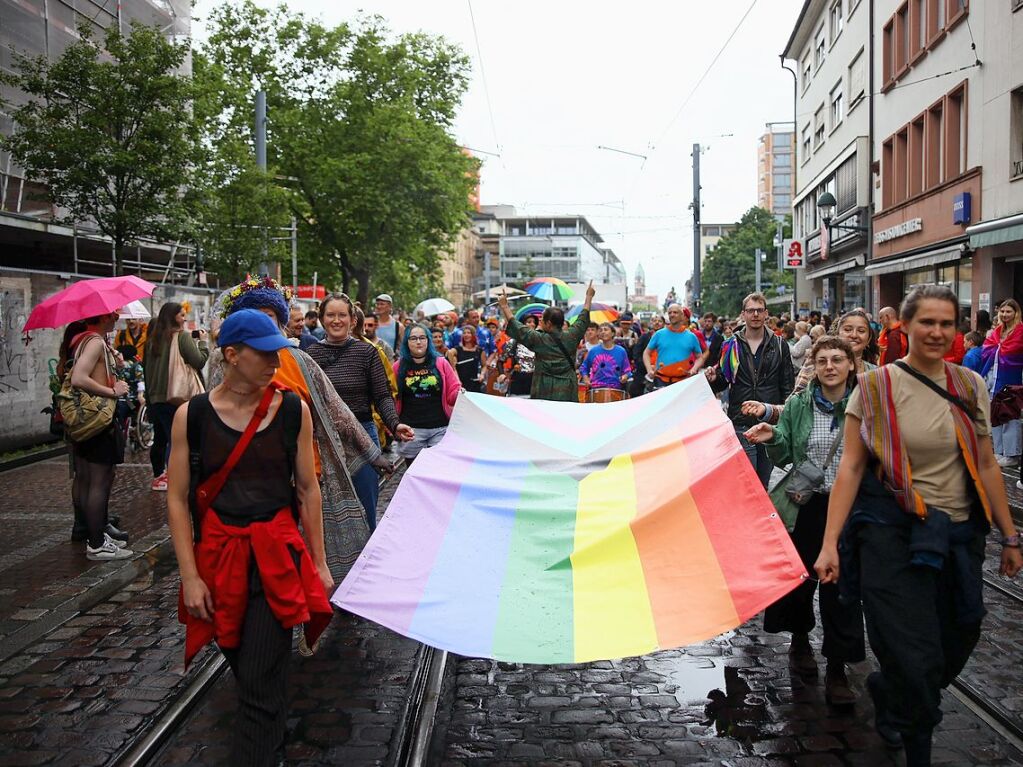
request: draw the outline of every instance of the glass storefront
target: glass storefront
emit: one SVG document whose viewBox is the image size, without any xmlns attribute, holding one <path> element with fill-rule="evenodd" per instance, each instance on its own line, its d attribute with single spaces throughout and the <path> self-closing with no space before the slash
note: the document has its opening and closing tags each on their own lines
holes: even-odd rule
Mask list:
<svg viewBox="0 0 1023 767">
<path fill-rule="evenodd" d="M 843 312 L 856 308 L 866 308 L 868 303 L 868 279 L 863 272 L 847 272 L 843 274 L 841 308 Z"/>
</svg>

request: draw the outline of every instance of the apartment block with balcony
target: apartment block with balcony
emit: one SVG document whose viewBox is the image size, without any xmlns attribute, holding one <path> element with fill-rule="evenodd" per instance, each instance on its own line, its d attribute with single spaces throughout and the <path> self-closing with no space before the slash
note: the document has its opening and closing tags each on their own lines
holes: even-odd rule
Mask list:
<svg viewBox="0 0 1023 767">
<path fill-rule="evenodd" d="M 766 124 L 766 131 L 758 140 L 758 205 L 778 216 L 786 216 L 791 214 L 793 197 L 795 190 L 795 178 L 794 171 L 796 136 L 793 122 L 774 122 Z"/>
<path fill-rule="evenodd" d="M 870 293 L 865 269 L 870 253 L 870 238 L 862 228 L 869 226 L 871 198 L 870 181 L 869 103 L 870 91 L 869 3 L 862 0 L 806 0 L 783 52 L 782 57 L 793 62 L 798 74 L 796 88 L 797 143 L 795 164 L 797 180 L 793 209 L 794 237 L 803 241 L 807 268 L 797 275 L 798 309 L 804 313 L 812 309 L 833 313 L 856 306 L 870 307 Z M 830 238 L 823 229 L 817 199 L 827 191 L 837 199 Z"/>
<path fill-rule="evenodd" d="M 1013 164 L 1013 157 L 1023 157 L 1023 21 L 1020 4 L 958 0 L 891 0 L 876 3 L 876 37 L 882 42 L 873 66 L 878 84 L 874 150 L 877 158 L 875 180 L 880 190 L 873 219 L 874 255 L 868 267 L 879 303 L 895 305 L 914 285 L 945 284 L 957 293 L 964 315 L 994 308 L 1001 299 L 1023 295 L 1023 176 Z"/>
</svg>

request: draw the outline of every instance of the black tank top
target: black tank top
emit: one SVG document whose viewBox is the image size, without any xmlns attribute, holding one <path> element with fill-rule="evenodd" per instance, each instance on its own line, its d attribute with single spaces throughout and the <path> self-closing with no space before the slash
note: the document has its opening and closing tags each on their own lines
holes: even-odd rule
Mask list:
<svg viewBox="0 0 1023 767">
<path fill-rule="evenodd" d="M 283 412 L 285 408 L 283 401 L 269 425 L 256 433 L 213 504 L 213 508 L 225 523 L 243 526 L 251 522 L 268 520 L 280 509 L 291 505 L 293 499 L 292 472 L 286 444 Z M 207 408 L 212 417 L 205 419 L 203 430 L 202 477 L 208 477 L 223 465 L 242 434 L 226 425 L 211 405 Z"/>
<path fill-rule="evenodd" d="M 478 347 L 472 350 L 466 350 L 460 345 L 455 347 L 457 359 L 456 371 L 462 385 L 466 390 L 478 392 L 480 388 L 479 375 L 482 362 L 482 350 Z"/>
</svg>

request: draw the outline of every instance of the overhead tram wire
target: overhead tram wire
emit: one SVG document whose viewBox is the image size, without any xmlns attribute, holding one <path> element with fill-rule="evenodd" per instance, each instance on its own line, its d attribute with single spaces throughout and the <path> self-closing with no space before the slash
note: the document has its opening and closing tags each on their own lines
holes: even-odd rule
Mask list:
<svg viewBox="0 0 1023 767">
<path fill-rule="evenodd" d="M 650 144 L 651 155 L 657 151 L 660 145 L 706 78 L 709 74 L 756 5 L 759 0 L 753 0 L 735 26 L 677 110 L 675 114 L 668 123 L 655 143 Z M 629 198 L 646 165 L 646 161 L 644 161 L 625 196 Z"/>
<path fill-rule="evenodd" d="M 482 51 L 479 40 L 478 32 L 472 4 L 472 0 L 467 0 L 467 2 L 480 70 L 491 127 L 497 155 L 501 161 L 503 167 L 507 170 L 503 158 L 500 153 L 502 148 L 498 138 L 488 83 L 485 72 Z"/>
</svg>

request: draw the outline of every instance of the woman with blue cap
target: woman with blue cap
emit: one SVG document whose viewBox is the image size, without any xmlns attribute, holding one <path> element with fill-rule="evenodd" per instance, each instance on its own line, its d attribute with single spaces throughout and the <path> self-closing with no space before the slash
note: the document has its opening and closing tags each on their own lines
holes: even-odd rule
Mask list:
<svg viewBox="0 0 1023 767">
<path fill-rule="evenodd" d="M 283 349 L 289 346 L 276 323 L 260 311 L 249 309 L 233 313 L 223 324 L 217 340 L 225 361 L 223 382 L 211 391 L 194 397 L 175 413 L 169 472 L 168 505 L 169 526 L 182 579 L 178 618 L 186 625 L 186 666 L 203 646 L 214 640 L 228 660 L 237 682 L 239 701 L 230 764 L 271 765 L 282 759 L 287 711 L 287 678 L 293 627 L 303 624 L 305 642 L 312 647 L 333 615 L 326 596 L 334 588 L 325 553 L 320 491 L 313 462 L 312 417 L 301 397 L 273 383 Z"/>
</svg>

